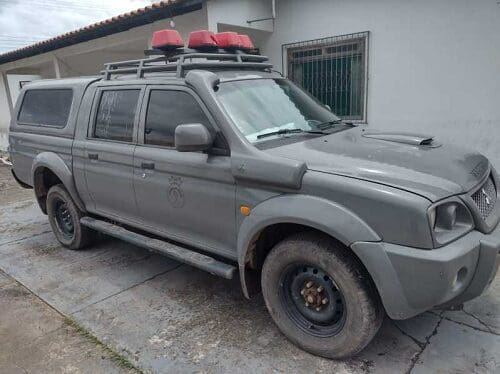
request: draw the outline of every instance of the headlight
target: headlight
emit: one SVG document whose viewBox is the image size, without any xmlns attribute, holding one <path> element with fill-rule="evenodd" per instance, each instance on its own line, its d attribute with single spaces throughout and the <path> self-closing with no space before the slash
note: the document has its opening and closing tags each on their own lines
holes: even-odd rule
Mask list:
<svg viewBox="0 0 500 374">
<path fill-rule="evenodd" d="M 472 230 L 474 226 L 472 216 L 469 210 L 461 200 L 455 197 L 446 201 L 438 203 L 430 207 L 428 213 L 429 223 L 432 231 L 435 244 L 438 247 L 448 243 L 462 236 Z"/>
</svg>

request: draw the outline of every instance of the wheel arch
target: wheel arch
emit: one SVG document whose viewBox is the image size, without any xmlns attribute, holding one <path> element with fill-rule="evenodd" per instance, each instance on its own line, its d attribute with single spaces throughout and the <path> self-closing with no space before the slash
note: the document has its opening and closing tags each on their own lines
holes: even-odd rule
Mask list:
<svg viewBox="0 0 500 374">
<path fill-rule="evenodd" d="M 326 235 L 343 244 L 351 251 L 350 245 L 357 241 L 377 242 L 381 240 L 378 234 L 359 217 L 343 206 L 322 198 L 304 195 L 282 195 L 265 201 L 253 208 L 249 216 L 245 218 L 239 230 L 237 247 L 238 253 L 238 261 L 241 284 L 244 295 L 248 298 L 260 289 L 260 276 L 259 271 L 263 261 L 273 246 L 287 236 L 300 231 L 313 230 Z"/>
<path fill-rule="evenodd" d="M 54 184 L 63 184 L 73 200 L 80 210 L 85 211 L 85 207 L 78 195 L 71 170 L 60 156 L 52 152 L 44 152 L 37 155 L 32 166 L 32 174 L 33 186 L 36 198 L 41 210 L 45 214 L 47 214 L 46 201 L 48 191 Z"/>
</svg>

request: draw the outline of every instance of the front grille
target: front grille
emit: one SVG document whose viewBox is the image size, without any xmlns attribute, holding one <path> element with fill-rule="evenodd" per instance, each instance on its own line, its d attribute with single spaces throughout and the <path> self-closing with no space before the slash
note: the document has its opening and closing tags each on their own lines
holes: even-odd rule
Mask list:
<svg viewBox="0 0 500 374">
<path fill-rule="evenodd" d="M 491 213 L 494 210 L 497 199 L 497 193 L 495 185 L 491 176 L 490 176 L 480 189 L 475 192 L 471 197 L 477 206 L 480 213 L 483 219 L 486 219 Z"/>
</svg>

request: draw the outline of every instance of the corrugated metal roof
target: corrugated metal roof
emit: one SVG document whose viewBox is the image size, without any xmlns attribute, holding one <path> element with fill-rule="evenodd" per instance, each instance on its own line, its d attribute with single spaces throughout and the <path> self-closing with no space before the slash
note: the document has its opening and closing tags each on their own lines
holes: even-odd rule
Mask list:
<svg viewBox="0 0 500 374">
<path fill-rule="evenodd" d="M 10 62 L 55 50 L 61 48 L 124 31 L 162 19 L 176 16 L 201 9 L 204 0 L 169 0 L 157 2 L 151 5 L 110 18 L 58 36 L 21 48 L 0 55 L 0 64 Z"/>
</svg>

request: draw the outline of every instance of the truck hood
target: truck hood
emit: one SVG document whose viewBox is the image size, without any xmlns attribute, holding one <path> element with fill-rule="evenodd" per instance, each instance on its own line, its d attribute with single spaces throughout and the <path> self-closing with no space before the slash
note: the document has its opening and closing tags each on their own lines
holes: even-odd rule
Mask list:
<svg viewBox="0 0 500 374">
<path fill-rule="evenodd" d="M 418 194 L 434 202 L 448 196 L 467 192 L 478 184 L 489 170 L 489 161 L 483 155 L 450 145 L 439 144 L 430 136 L 405 133 L 383 132 L 373 132 L 357 127 L 328 135 L 265 150 L 265 152 L 278 156 L 306 162 L 308 170 L 310 170 L 346 176 L 391 186 Z"/>
</svg>

